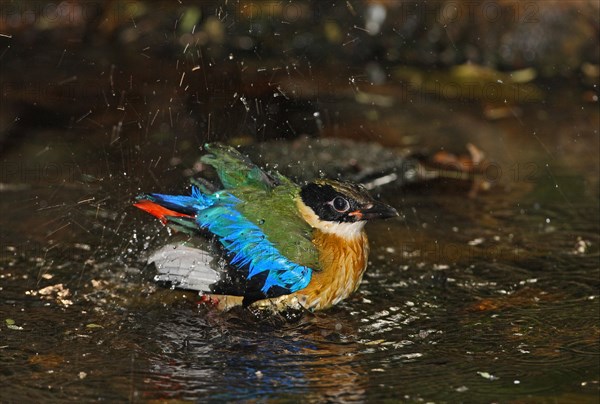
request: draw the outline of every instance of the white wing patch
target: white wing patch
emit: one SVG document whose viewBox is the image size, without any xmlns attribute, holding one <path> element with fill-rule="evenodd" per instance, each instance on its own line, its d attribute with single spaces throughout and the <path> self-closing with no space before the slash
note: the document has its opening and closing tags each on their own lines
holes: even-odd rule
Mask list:
<svg viewBox="0 0 600 404">
<path fill-rule="evenodd" d="M 148 258 L 148 263 L 154 263 L 158 272 L 154 279 L 156 282 L 166 282 L 170 283 L 172 287 L 208 292 L 210 292 L 210 286 L 219 280 L 220 276 L 213 268 L 214 264 L 213 262 L 214 258 L 209 252 L 196 248 L 189 247 L 182 244 L 167 244 L 156 251 Z"/>
</svg>

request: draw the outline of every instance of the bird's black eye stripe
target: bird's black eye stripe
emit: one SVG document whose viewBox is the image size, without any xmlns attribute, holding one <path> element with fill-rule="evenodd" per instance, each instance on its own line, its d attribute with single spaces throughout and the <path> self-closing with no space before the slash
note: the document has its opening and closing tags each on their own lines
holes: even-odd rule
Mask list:
<svg viewBox="0 0 600 404">
<path fill-rule="evenodd" d="M 349 210 L 350 206 L 349 202 L 345 198 L 338 196 L 331 201 L 331 203 L 335 210 L 341 213 L 343 213 Z"/>
<path fill-rule="evenodd" d="M 359 209 L 361 203 L 352 197 L 352 190 L 348 190 L 348 195 L 337 190 L 332 185 L 326 184 L 314 183 L 310 183 L 302 187 L 300 194 L 303 202 L 314 211 L 320 220 L 335 222 L 353 222 L 357 221 L 356 216 L 350 216 L 348 213 L 353 210 Z"/>
</svg>

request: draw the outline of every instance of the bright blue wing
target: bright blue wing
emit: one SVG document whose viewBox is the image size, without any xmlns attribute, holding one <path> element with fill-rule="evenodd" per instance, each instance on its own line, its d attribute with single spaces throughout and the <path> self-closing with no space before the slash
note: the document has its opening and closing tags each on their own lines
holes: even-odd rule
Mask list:
<svg viewBox="0 0 600 404">
<path fill-rule="evenodd" d="M 194 215 L 197 225 L 215 235 L 222 246 L 230 256 L 230 265 L 240 271 L 246 271 L 247 280 L 259 279 L 260 291 L 267 297 L 272 297 L 297 291 L 306 287 L 310 281 L 312 274 L 312 269 L 306 266 L 300 265 L 288 259 L 278 249 L 266 236 L 260 228 L 241 214 L 236 207 L 241 201 L 233 195 L 226 191 L 219 191 L 210 195 L 201 193 L 197 188 L 193 187 L 191 196 L 178 196 L 158 194 L 152 194 L 142 197 L 174 211 Z"/>
</svg>

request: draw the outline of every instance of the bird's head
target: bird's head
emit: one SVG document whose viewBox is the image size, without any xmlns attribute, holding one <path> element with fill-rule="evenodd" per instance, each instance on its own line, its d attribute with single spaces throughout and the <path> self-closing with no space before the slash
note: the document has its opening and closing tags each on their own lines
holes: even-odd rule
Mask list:
<svg viewBox="0 0 600 404">
<path fill-rule="evenodd" d="M 397 211 L 390 206 L 374 200 L 364 187 L 353 183 L 321 179 L 304 185 L 301 189 L 298 204 L 302 217 L 313 227 L 327 233 L 333 233 L 342 237 L 349 238 L 359 235 L 367 220 L 398 216 Z"/>
</svg>

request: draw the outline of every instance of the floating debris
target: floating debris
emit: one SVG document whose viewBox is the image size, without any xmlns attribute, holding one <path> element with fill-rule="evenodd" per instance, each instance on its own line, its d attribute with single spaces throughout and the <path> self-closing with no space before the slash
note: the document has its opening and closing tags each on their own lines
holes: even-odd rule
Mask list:
<svg viewBox="0 0 600 404">
<path fill-rule="evenodd" d="M 23 330 L 23 327 L 16 325 L 15 321 L 12 319 L 8 318 L 4 320 L 8 328 L 12 330 Z"/>
<path fill-rule="evenodd" d="M 477 371 L 477 374 L 486 379 L 491 380 L 489 381 L 494 381 L 499 379 L 499 377 L 493 375 L 487 372 L 483 371 Z"/>
<path fill-rule="evenodd" d="M 59 283 L 59 284 L 48 286 L 38 290 L 39 291 L 29 291 L 29 294 L 34 295 L 38 295 L 42 296 L 47 299 L 51 299 L 54 297 L 58 303 L 66 307 L 73 305 L 73 300 L 67 299 L 71 294 L 70 290 L 64 287 L 63 283 Z"/>
</svg>

